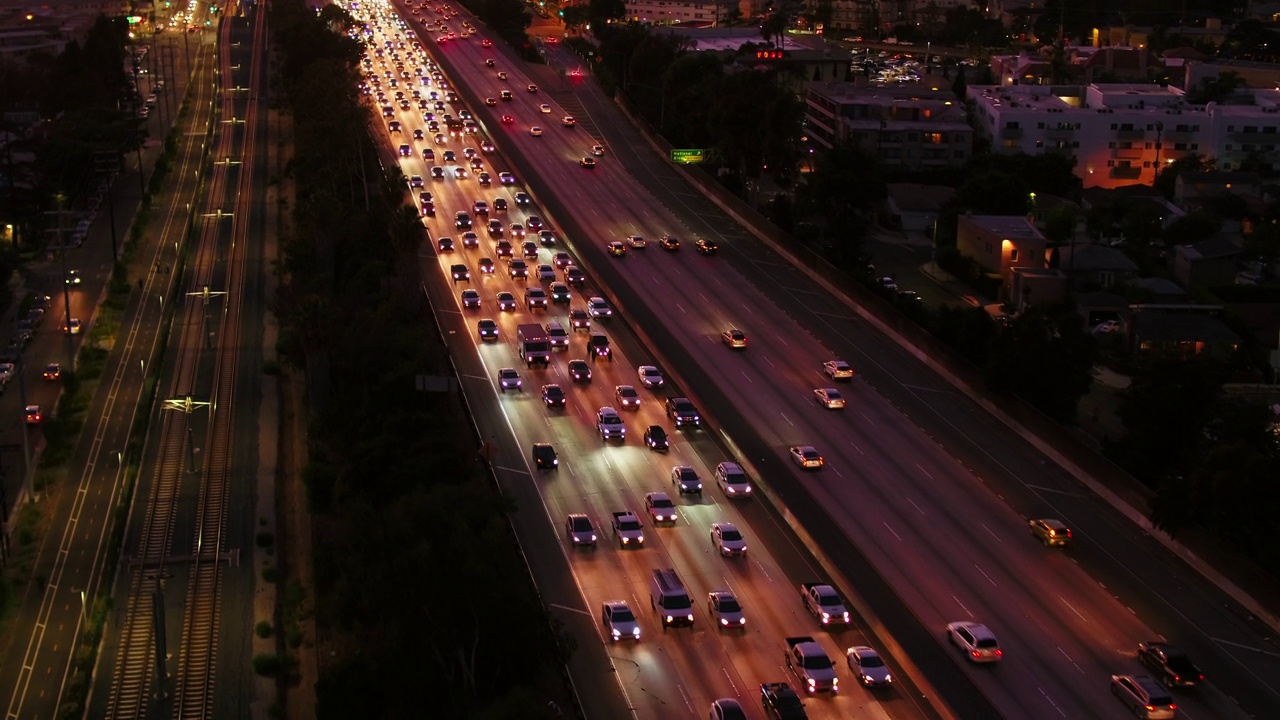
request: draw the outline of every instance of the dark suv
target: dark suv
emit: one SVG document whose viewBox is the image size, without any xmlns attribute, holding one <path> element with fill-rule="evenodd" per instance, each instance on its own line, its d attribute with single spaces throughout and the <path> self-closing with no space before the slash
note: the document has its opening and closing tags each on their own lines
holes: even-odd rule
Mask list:
<svg viewBox="0 0 1280 720">
<path fill-rule="evenodd" d="M 666 409 L 668 415 L 674 422 L 678 429 L 686 426 L 701 427 L 701 416 L 691 401 L 684 397 L 667 398 Z"/>
</svg>

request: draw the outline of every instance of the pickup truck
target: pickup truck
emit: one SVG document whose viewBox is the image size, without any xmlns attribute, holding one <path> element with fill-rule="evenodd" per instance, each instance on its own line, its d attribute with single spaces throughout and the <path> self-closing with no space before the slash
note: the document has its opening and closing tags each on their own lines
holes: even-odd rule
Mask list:
<svg viewBox="0 0 1280 720">
<path fill-rule="evenodd" d="M 761 702 L 766 714 L 775 720 L 808 720 L 806 711 L 799 697 L 791 687 L 786 682 L 761 684 Z"/>
<path fill-rule="evenodd" d="M 806 583 L 800 585 L 800 591 L 807 608 L 820 622 L 824 626 L 835 624 L 847 624 L 851 622 L 850 614 L 845 607 L 835 589 L 830 585 L 815 583 Z"/>
<path fill-rule="evenodd" d="M 636 514 L 628 510 L 612 513 L 612 526 L 614 534 L 618 539 L 621 548 L 634 547 L 643 547 L 644 539 L 641 522 Z"/>
<path fill-rule="evenodd" d="M 838 680 L 834 664 L 818 642 L 809 636 L 786 637 L 787 649 L 786 656 L 787 665 L 800 681 L 807 692 L 830 691 L 835 693 L 838 689 Z"/>
</svg>

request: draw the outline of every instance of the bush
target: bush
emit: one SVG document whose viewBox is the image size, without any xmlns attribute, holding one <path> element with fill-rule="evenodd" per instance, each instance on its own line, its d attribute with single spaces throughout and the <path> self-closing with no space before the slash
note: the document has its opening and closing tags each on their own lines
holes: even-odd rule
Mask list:
<svg viewBox="0 0 1280 720">
<path fill-rule="evenodd" d="M 265 582 L 275 584 L 279 578 L 279 571 L 277 567 L 273 566 L 266 566 L 262 572 L 262 578 Z"/>
<path fill-rule="evenodd" d="M 281 656 L 274 654 L 261 654 L 254 657 L 252 661 L 254 672 L 260 676 L 273 677 L 280 675 L 285 668 L 285 662 Z"/>
<path fill-rule="evenodd" d="M 274 535 L 270 532 L 265 531 L 257 533 L 256 537 L 256 545 L 261 548 L 270 548 L 274 543 Z"/>
<path fill-rule="evenodd" d="M 255 634 L 259 637 L 264 639 L 271 636 L 273 629 L 272 624 L 269 622 L 264 620 L 257 623 L 255 627 Z"/>
</svg>

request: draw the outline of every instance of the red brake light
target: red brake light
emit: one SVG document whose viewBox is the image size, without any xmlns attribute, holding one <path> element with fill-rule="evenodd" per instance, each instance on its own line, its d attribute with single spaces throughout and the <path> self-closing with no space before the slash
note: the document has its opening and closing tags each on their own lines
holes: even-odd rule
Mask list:
<svg viewBox="0 0 1280 720">
<path fill-rule="evenodd" d="M 971 655 L 976 658 L 980 657 L 980 653 L 978 651 L 974 650 L 975 651 L 971 651 Z"/>
<path fill-rule="evenodd" d="M 998 649 L 995 650 L 995 655 L 998 657 L 1002 657 L 1003 653 L 1002 654 L 1002 650 Z"/>
</svg>

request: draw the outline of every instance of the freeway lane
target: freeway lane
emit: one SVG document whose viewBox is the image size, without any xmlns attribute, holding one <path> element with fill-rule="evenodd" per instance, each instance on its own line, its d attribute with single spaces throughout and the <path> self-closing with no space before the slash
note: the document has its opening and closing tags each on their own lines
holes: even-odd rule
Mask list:
<svg viewBox="0 0 1280 720">
<path fill-rule="evenodd" d="M 626 599 L 640 616 L 645 638 L 638 646 L 622 645 L 611 650 L 630 703 L 640 717 L 658 717 L 681 705 L 692 714 L 701 714 L 713 698 L 737 694 L 750 706 L 756 683 L 786 678 L 781 662 L 784 636 L 799 633 L 824 637 L 800 605 L 794 583 L 818 576 L 788 543 L 781 543 L 781 558 L 753 541 L 750 561 L 723 560 L 713 551 L 708 533 L 712 521 L 730 519 L 752 528 L 772 521 L 750 500 L 744 509 L 756 517 L 745 523 L 711 486 L 711 466 L 690 452 L 694 444 L 701 446 L 701 456 L 718 455 L 702 432 L 678 439 L 672 453 L 660 457 L 638 447 L 638 429 L 663 419 L 658 397 L 644 390 L 644 408 L 624 414 L 632 435 L 625 446 L 603 448 L 593 429 L 595 408 L 612 402 L 614 384 L 635 382 L 635 366 L 644 359 L 626 330 L 601 321 L 618 346 L 614 361 L 595 364 L 592 384 L 573 390 L 565 369 L 567 359 L 585 356 L 582 338 L 574 338 L 572 351 L 559 354 L 549 370 L 523 371 L 525 391 L 501 396 L 503 415 L 521 444 L 514 463 L 502 462 L 502 472 L 528 482 L 527 451 L 530 442 L 553 439 L 565 463 L 554 475 L 535 475 L 551 520 L 558 524 L 566 512 L 587 512 L 601 525 L 610 512 L 626 507 L 643 513 L 643 494 L 667 488 L 670 466 L 683 461 L 694 465 L 709 486 L 700 499 L 679 502 L 682 518 L 674 527 L 648 528 L 649 548 L 622 553 L 604 531 L 598 549 L 568 554 L 590 614 L 606 599 Z M 449 265 L 464 259 L 474 269 L 480 255 L 493 255 L 491 240 L 483 238 L 480 249 L 424 255 L 425 272 L 435 285 L 446 285 L 445 294 L 432 292 L 438 318 L 453 342 L 455 360 L 466 383 L 481 388 L 470 397 L 494 396 L 494 375 L 501 366 L 520 366 L 511 343 L 517 321 L 566 319 L 563 307 L 531 318 L 526 311 L 499 313 L 492 298 L 501 288 L 520 296 L 523 286 L 500 273 L 483 279 L 477 272 L 466 286 L 482 288 L 482 309 L 461 311 L 456 288 L 446 279 Z M 697 604 L 695 629 L 661 632 L 646 606 L 647 576 L 654 567 L 677 567 Z M 855 688 L 837 697 L 811 703 L 812 717 L 921 717 L 911 698 L 888 693 L 883 704 Z M 710 627 L 701 600 L 709 590 L 734 588 L 747 607 L 750 629 L 744 633 L 723 633 Z M 467 207 L 479 189 L 472 180 L 431 182 L 439 213 L 426 221 L 434 237 L 457 232 L 451 227 L 452 209 Z M 536 384 L 554 379 L 570 390 L 570 409 L 550 415 L 537 397 Z M 474 322 L 487 315 L 499 319 L 504 342 L 474 348 Z M 840 658 L 846 646 L 866 641 L 856 629 L 821 640 L 833 657 Z M 417 153 L 400 161 L 407 175 L 421 174 L 423 167 Z M 522 219 L 526 216 L 513 210 L 506 219 Z M 539 259 L 550 260 L 544 248 Z"/>
<path fill-rule="evenodd" d="M 965 554 L 964 560 L 953 563 L 949 560 L 948 567 L 956 567 L 974 593 L 990 593 L 991 582 L 980 576 L 983 571 L 992 576 L 999 588 L 996 592 L 1002 596 L 994 600 L 986 599 L 968 607 L 982 607 L 982 601 L 989 605 L 982 614 L 986 617 L 1017 617 L 1017 611 L 1040 616 L 1027 624 L 1033 626 L 1031 632 L 1011 634 L 997 627 L 997 631 L 1005 638 L 1006 644 L 1013 648 L 1025 647 L 1029 656 L 1047 645 L 1037 626 L 1061 625 L 1049 639 L 1067 654 L 1040 653 L 1044 663 L 1051 663 L 1050 667 L 1044 668 L 1034 684 L 1024 683 L 1018 686 L 1021 702 L 1044 711 L 1045 695 L 1040 692 L 1039 687 L 1050 687 L 1048 702 L 1071 708 L 1073 702 L 1081 703 L 1080 712 L 1089 716 L 1100 710 L 1095 704 L 1103 703 L 1106 713 L 1115 714 L 1120 707 L 1098 696 L 1105 696 L 1105 675 L 1119 669 L 1136 670 L 1136 666 L 1125 656 L 1131 656 L 1133 642 L 1152 633 L 1137 623 L 1127 625 L 1120 621 L 1116 627 L 1099 627 L 1103 622 L 1096 617 L 1091 619 L 1083 612 L 1073 620 L 1061 616 L 1068 611 L 1059 606 L 1044 607 L 1041 603 L 1034 587 L 1025 589 L 1020 598 L 1015 598 L 1014 611 L 1002 605 L 1007 585 L 1019 583 L 1029 584 L 1023 578 L 1033 575 L 1047 576 L 1046 582 L 1070 588 L 1075 592 L 1063 594 L 1066 600 L 1059 604 L 1081 609 L 1098 608 L 1098 617 L 1122 617 L 1127 614 L 1123 606 L 1115 602 L 1105 590 L 1078 578 L 1063 583 L 1062 577 L 1070 568 L 1046 568 L 1042 559 L 1033 556 L 1028 562 L 1036 562 L 1033 566 L 1016 568 L 1011 577 L 1018 578 L 1017 582 L 1001 578 L 997 570 L 987 570 L 1007 564 L 1000 548 L 979 547 L 985 540 L 981 537 L 968 538 L 971 545 Z M 971 499 L 968 494 L 976 487 L 972 476 L 957 465 L 948 453 L 941 453 L 940 449 L 913 425 L 914 417 L 910 420 L 900 415 L 897 419 L 898 432 L 906 434 L 913 439 L 906 445 L 908 452 L 917 453 L 931 450 L 935 455 L 934 462 L 947 471 L 943 475 L 944 485 L 960 488 L 956 494 L 965 503 L 958 505 L 950 499 L 936 505 L 936 517 L 925 512 L 926 517 L 952 533 L 943 532 L 940 536 L 954 542 L 953 538 L 963 537 L 947 526 L 948 518 L 962 517 L 989 519 L 994 511 L 999 516 L 1001 507 L 985 508 L 984 501 Z M 573 195 L 573 211 L 559 212 L 560 208 L 551 202 L 557 218 L 564 221 L 576 211 L 590 204 L 590 192 L 602 182 L 603 174 L 597 172 L 590 183 L 579 182 L 577 187 L 564 187 L 563 183 L 572 177 L 563 165 L 566 156 L 572 156 L 577 147 L 561 146 L 559 152 L 543 150 L 554 135 L 549 134 L 543 138 L 519 141 L 512 135 L 512 140 L 521 142 L 520 149 L 538 164 L 556 159 L 560 164 L 553 166 L 552 183 L 557 186 L 557 192 L 567 191 Z M 661 217 L 666 210 L 661 203 L 652 203 L 647 210 L 637 208 L 639 195 L 634 196 L 628 189 L 617 194 L 631 199 L 617 214 L 610 213 L 614 222 L 602 228 L 596 218 L 582 221 L 576 228 L 574 222 L 569 223 L 570 229 L 589 228 L 596 233 L 596 238 L 610 239 L 645 225 L 643 212 L 650 217 Z M 804 317 L 808 322 L 803 323 L 820 329 L 832 317 L 857 324 L 846 310 L 839 308 L 816 317 L 788 308 L 788 312 L 778 314 L 782 327 L 797 325 L 796 316 Z M 1061 671 L 1060 663 L 1069 666 L 1081 662 L 1092 667 L 1083 692 L 1079 681 L 1074 681 Z M 1208 705 L 1215 716 L 1225 716 L 1232 711 L 1224 699 L 1211 691 L 1202 694 L 1200 701 Z M 918 484 L 917 491 L 922 498 L 939 492 L 934 486 L 932 473 L 926 476 L 922 473 L 908 479 Z M 668 287 L 662 293 L 636 303 L 636 307 L 664 307 L 671 301 Z M 943 619 L 953 619 L 960 610 L 958 602 L 952 605 L 939 607 L 936 614 Z M 812 438 L 822 437 L 821 432 L 805 431 L 805 437 L 795 438 L 776 437 L 776 441 L 789 442 L 800 440 L 815 442 Z M 941 393 L 947 393 L 950 389 L 940 385 L 935 379 L 927 379 L 922 384 L 909 387 L 913 392 L 919 387 L 934 387 Z M 475 81 L 478 86 L 477 94 L 483 95 L 491 90 L 482 71 L 478 71 L 480 75 Z M 676 348 L 698 347 L 686 336 L 671 343 L 674 353 Z M 729 288 L 750 287 L 750 282 L 743 283 L 739 278 L 724 284 Z M 618 294 L 625 296 L 626 292 L 621 284 L 610 282 L 609 286 Z M 668 229 L 650 224 L 647 232 L 652 236 Z M 896 452 L 882 453 L 882 462 L 891 462 L 891 455 L 902 454 L 900 446 Z M 608 200 L 608 194 L 601 192 L 596 199 L 603 206 Z M 1005 529 L 1021 528 L 1021 519 L 1013 523 L 1004 525 Z M 1080 645 L 1080 638 L 1089 638 L 1091 651 Z M 590 252 L 600 252 L 590 245 L 586 251 L 589 264 L 593 259 Z M 972 524 L 961 524 L 960 532 L 968 532 L 974 529 Z M 1068 696 L 1080 694 L 1086 697 L 1058 699 L 1058 692 Z M 854 521 L 854 527 L 875 526 L 875 522 L 865 523 Z M 815 359 L 822 359 L 822 354 L 805 362 L 811 367 L 816 367 Z M 691 298 L 693 305 L 707 301 L 703 298 Z M 1008 544 L 1008 538 L 995 537 L 996 542 Z M 1098 637 L 1106 638 L 1108 642 L 1099 648 Z M 774 282 L 781 268 L 770 268 L 774 273 Z M 998 695 L 1000 689 L 994 686 L 988 690 Z M 802 393 L 807 390 L 802 387 L 789 391 Z M 895 371 L 907 364 L 902 363 L 893 365 Z M 742 307 L 750 307 L 750 303 L 732 303 Z M 925 531 L 937 532 L 932 523 Z M 850 343 L 846 341 L 833 343 L 847 347 Z M 609 277 L 611 272 L 601 267 L 605 277 Z M 694 383 L 700 393 L 704 389 L 700 383 Z M 974 558 L 983 559 L 987 562 L 973 563 Z M 1005 508 L 1002 513 L 1007 517 L 1012 514 Z M 912 371 L 921 372 L 920 366 L 914 366 Z M 777 417 L 764 419 L 777 423 Z M 884 433 L 877 432 L 877 437 L 884 439 Z M 840 446 L 840 440 L 836 439 L 833 446 Z M 1196 701 L 1190 701 L 1194 713 Z M 698 334 L 707 333 L 704 326 Z M 1093 657 L 1092 662 L 1080 658 Z M 609 147 L 616 147 L 618 143 L 611 143 Z M 953 587 L 950 583 L 946 583 L 945 588 Z M 867 333 L 864 326 L 859 332 Z M 921 536 L 922 541 L 931 536 Z M 626 219 L 629 213 L 634 219 Z M 991 532 L 999 533 L 998 527 Z M 854 357 L 851 350 L 848 357 Z M 899 505 L 906 501 L 899 499 Z M 1013 714 L 1019 714 L 1015 708 Z M 736 387 L 729 390 L 736 392 Z"/>
</svg>

